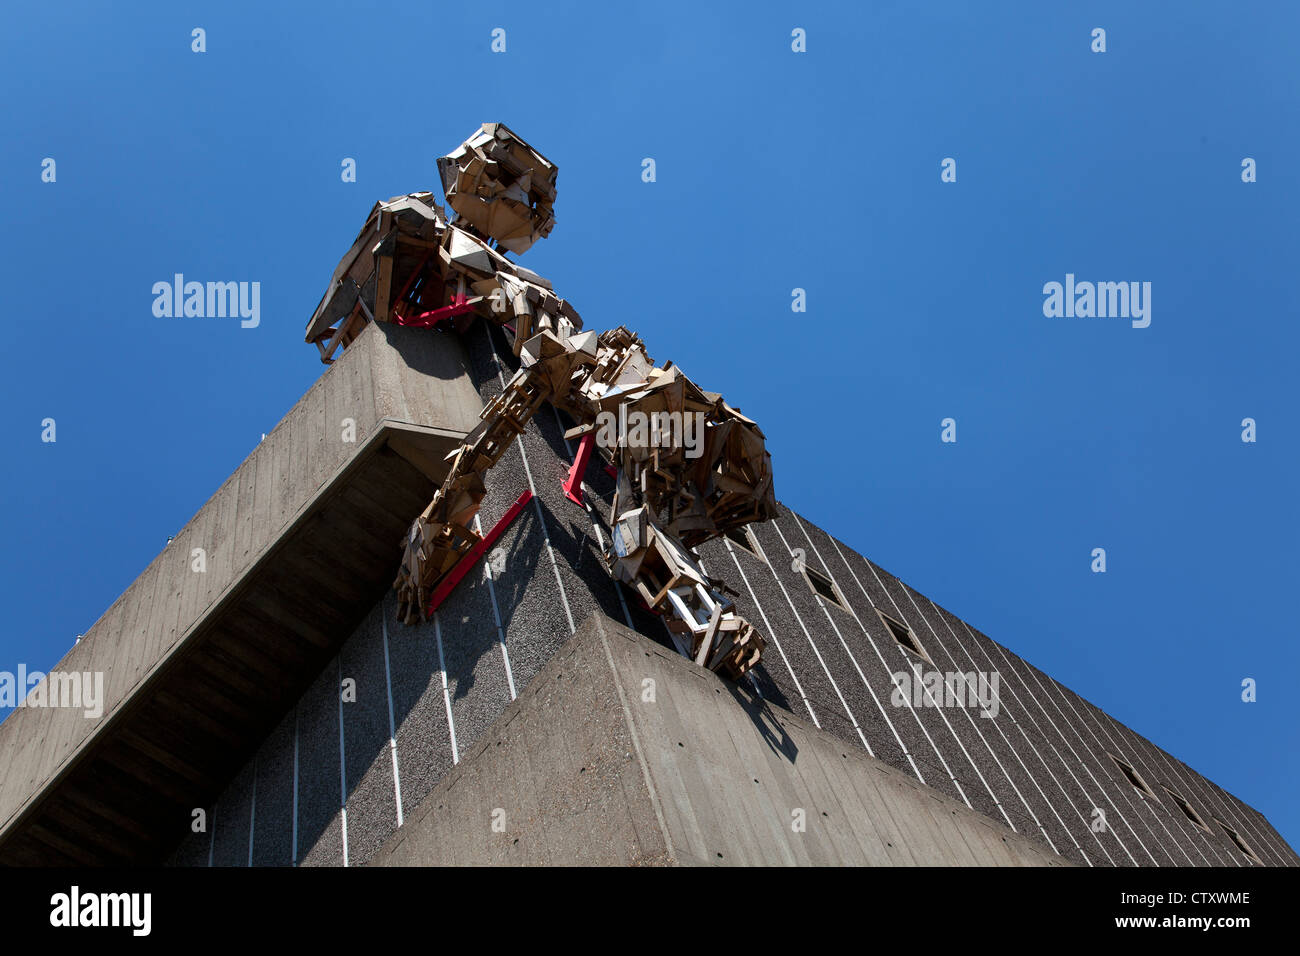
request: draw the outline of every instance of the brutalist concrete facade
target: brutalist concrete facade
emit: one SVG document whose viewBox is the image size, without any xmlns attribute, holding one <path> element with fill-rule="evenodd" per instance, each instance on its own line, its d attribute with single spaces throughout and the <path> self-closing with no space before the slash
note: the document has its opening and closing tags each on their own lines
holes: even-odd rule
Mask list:
<svg viewBox="0 0 1300 956">
<path fill-rule="evenodd" d="M 1068 866 L 1040 840 L 1013 832 L 802 720 L 601 615 L 593 614 L 372 859 L 374 865 L 662 865 L 951 865 Z"/>
<path fill-rule="evenodd" d="M 1260 814 L 787 508 L 777 519 L 702 548 L 705 569 L 736 589 L 738 610 L 763 630 L 769 646 L 751 684 L 730 686 L 730 707 L 771 712 L 809 736 L 809 754 L 834 741 L 871 773 L 886 767 L 914 782 L 913 801 L 940 801 L 1048 860 L 1084 865 L 1256 865 L 1223 827 L 1229 827 L 1263 864 L 1296 866 L 1300 859 Z M 589 471 L 588 510 L 571 503 L 560 488 L 572 456 L 559 415 L 546 406 L 489 476 L 480 519 L 489 528 L 528 487 L 537 495 L 429 623 L 410 628 L 395 623 L 394 597 L 382 583 L 358 585 L 358 599 L 372 595 L 356 626 L 339 631 L 342 609 L 334 615 L 331 658 L 299 662 L 293 694 L 275 714 L 261 714 L 262 738 L 222 775 L 208 767 L 176 800 L 206 784 L 206 831 L 191 832 L 188 814 L 154 822 L 172 852 L 134 857 L 187 865 L 355 865 L 371 862 L 452 862 L 418 831 L 450 825 L 426 802 L 463 777 L 502 779 L 502 762 L 488 751 L 509 738 L 507 720 L 586 620 L 613 622 L 667 647 L 665 627 L 608 577 L 600 563 L 613 482 L 596 466 Z M 768 802 L 780 821 L 752 813 L 717 830 L 732 842 L 700 857 L 701 843 L 682 838 L 644 841 L 642 855 L 610 852 L 601 862 L 814 862 L 780 850 L 771 829 L 790 826 L 788 800 Z M 434 332 L 367 329 L 398 354 L 439 348 L 459 357 L 465 386 L 487 401 L 513 371 L 513 359 L 500 336 L 479 323 L 459 341 Z M 990 720 L 971 707 L 921 707 L 894 697 L 893 674 L 915 669 L 1000 675 L 999 714 Z M 418 402 L 419 375 L 402 378 L 403 423 L 413 428 L 447 423 L 436 402 Z M 58 774 L 36 775 L 17 787 L 9 806 L 29 807 L 60 798 Z M 461 861 L 565 862 L 552 851 L 514 857 L 496 843 L 462 848 Z M 935 862 L 918 844 L 892 861 L 846 853 L 819 862 Z M 22 838 L 27 811 L 0 821 L 0 856 Z M 0 761 L 11 763 L 25 736 L 8 721 L 0 735 Z M 267 620 L 253 638 L 269 649 L 285 643 L 284 621 Z M 818 595 L 797 567 L 796 557 L 832 582 L 833 600 Z M 733 786 L 736 768 L 696 763 L 696 771 L 723 788 Z M 360 339 L 325 376 L 342 376 L 371 348 Z M 660 801 L 688 800 L 697 788 L 684 781 L 654 788 Z M 656 693 L 669 701 L 693 669 L 683 661 Z M 906 625 L 923 654 L 904 648 L 882 615 Z M 808 798 L 805 810 L 823 820 L 848 811 Z M 674 776 L 666 757 L 640 772 L 640 780 Z M 1130 765 L 1154 795 L 1141 795 L 1111 754 Z M 460 383 L 443 378 L 431 385 L 464 404 Z M 386 503 L 384 512 L 409 521 L 420 508 Z M 947 863 L 1001 862 L 955 850 Z M 1206 827 L 1187 817 L 1165 788 L 1185 799 Z M 309 553 L 318 563 L 331 561 L 331 548 L 322 544 Z M 167 692 L 162 682 L 133 689 L 136 695 Z M 846 833 L 868 834 L 870 821 L 857 819 Z M 782 771 L 791 781 L 804 772 L 797 759 Z M 348 494 L 366 493 L 383 497 L 374 482 Z M 536 746 L 567 747 L 563 734 Z M 877 838 L 895 813 L 883 812 Z M 708 722 L 691 731 L 707 738 Z"/>
<path fill-rule="evenodd" d="M 1265 865 L 1297 865 L 1297 856 L 1260 814 L 809 522 L 785 508 L 777 521 L 753 526 L 752 548 L 725 539 L 702 548 L 705 568 L 734 587 L 740 612 L 762 627 L 770 643 L 756 680 L 762 698 L 1008 829 L 1032 837 L 1063 859 L 1082 865 L 1254 865 L 1213 818 L 1235 829 Z M 399 790 L 403 820 L 424 810 L 420 803 L 459 761 L 471 760 L 489 728 L 593 613 L 668 645 L 665 628 L 607 577 L 598 562 L 613 482 L 595 466 L 588 474 L 592 515 L 565 499 L 561 486 L 574 450 L 563 440 L 565 422 L 545 408 L 490 476 L 481 520 L 490 527 L 526 487 L 538 498 L 500 539 L 485 569 L 467 578 L 431 623 L 411 629 L 395 624 L 391 595 L 381 602 L 256 760 L 256 766 L 282 766 L 292 722 L 298 720 L 299 800 L 311 802 L 298 831 L 298 854 L 281 855 L 279 862 L 343 864 L 345 817 L 348 864 L 366 863 L 397 829 Z M 915 663 L 927 670 L 1000 673 L 1001 705 L 997 719 L 981 718 L 973 709 L 893 706 L 891 676 Z M 247 852 L 253 792 L 268 788 L 251 764 L 216 802 L 216 832 L 188 837 L 173 861 L 204 865 L 228 845 Z M 465 337 L 476 388 L 487 401 L 514 369 L 506 344 L 480 325 Z M 833 579 L 845 607 L 820 598 L 793 567 L 794 549 L 802 549 L 809 566 Z M 910 626 L 932 664 L 902 648 L 875 609 Z M 1110 757 L 1111 752 L 1135 768 L 1158 798 L 1141 796 Z M 1166 793 L 1164 785 L 1187 800 L 1211 828 L 1208 833 L 1189 820 Z M 357 680 L 357 702 L 338 706 L 336 688 L 349 675 Z M 386 679 L 391 681 L 392 730 L 389 723 Z"/>
<path fill-rule="evenodd" d="M 104 715 L 92 721 L 75 708 L 17 709 L 0 727 L 0 864 L 89 864 L 148 860 L 166 854 L 174 843 L 169 833 L 228 779 L 363 618 L 387 586 L 396 567 L 395 544 L 445 472 L 442 458 L 474 426 L 481 406 L 461 350 L 414 331 L 386 325 L 359 339 L 351 359 L 328 370 L 53 670 L 98 673 L 104 675 Z"/>
</svg>

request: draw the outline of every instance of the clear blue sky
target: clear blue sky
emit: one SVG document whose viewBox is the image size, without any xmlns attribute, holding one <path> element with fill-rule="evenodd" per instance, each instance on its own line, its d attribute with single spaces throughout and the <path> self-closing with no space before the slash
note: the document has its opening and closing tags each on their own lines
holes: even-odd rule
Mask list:
<svg viewBox="0 0 1300 956">
<path fill-rule="evenodd" d="M 0 152 L 7 365 L 3 379 L 3 669 L 51 667 L 188 519 L 322 371 L 303 326 L 375 199 L 438 186 L 434 161 L 485 121 L 506 121 L 560 166 L 556 231 L 521 260 L 550 278 L 597 330 L 623 323 L 641 332 L 656 360 L 670 359 L 763 424 L 774 456 L 781 499 L 1256 807 L 1300 845 L 1296 529 L 1296 156 L 1300 154 L 1295 4 L 816 3 L 654 4 L 479 3 L 50 3 L 13 6 L 0 33 L 4 147 Z M 243 330 L 236 319 L 155 319 L 151 286 L 179 271 L 194 279 L 261 282 L 261 325 Z M 1152 322 L 1043 317 L 1043 284 L 1078 279 L 1152 282 Z M 340 182 L 343 157 L 357 160 L 358 183 Z M 939 182 L 943 158 L 957 159 L 957 183 Z M 1258 183 L 1241 182 L 1242 158 L 1258 161 Z M 1258 421 L 1258 443 L 1241 442 L 1242 418 Z M 808 313 L 791 313 L 793 288 L 807 289 Z M 792 28 L 807 29 L 807 53 L 790 51 Z M 1106 29 L 1107 53 L 1090 52 L 1092 28 Z M 939 441 L 943 418 L 957 420 L 957 443 Z M 57 420 L 57 443 L 40 442 L 43 418 Z M 642 158 L 657 160 L 657 183 L 641 182 Z M 1245 677 L 1258 681 L 1258 702 L 1240 702 Z M 206 29 L 207 53 L 191 52 L 192 28 Z M 1107 573 L 1090 572 L 1095 547 L 1107 549 Z M 489 50 L 494 27 L 506 29 L 506 53 Z M 56 159 L 57 182 L 41 182 L 43 158 Z"/>
</svg>

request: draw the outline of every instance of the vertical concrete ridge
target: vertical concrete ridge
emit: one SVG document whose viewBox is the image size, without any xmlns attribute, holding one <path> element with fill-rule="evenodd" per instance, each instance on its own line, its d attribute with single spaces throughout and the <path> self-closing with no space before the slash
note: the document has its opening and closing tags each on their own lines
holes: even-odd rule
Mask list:
<svg viewBox="0 0 1300 956">
<path fill-rule="evenodd" d="M 345 640 L 391 578 L 387 558 L 400 535 L 431 494 L 445 455 L 476 424 L 481 402 L 470 379 L 468 357 L 461 346 L 405 328 L 369 330 L 320 377 L 53 670 L 103 674 L 102 710 L 94 720 L 72 707 L 22 707 L 0 722 L 0 863 L 157 863 L 184 831 L 180 825 L 229 778 L 233 761 L 250 755 L 283 714 L 290 692 L 309 681 L 324 653 Z M 113 830 L 65 807 L 79 798 L 115 820 Z M 122 785 L 111 793 L 102 778 L 108 772 Z"/>
<path fill-rule="evenodd" d="M 604 638 L 602 617 L 594 613 L 505 709 L 455 767 L 449 770 L 370 861 L 370 865 L 660 865 L 672 862 L 643 767 L 637 757 L 632 718 Z"/>
<path fill-rule="evenodd" d="M 1072 865 L 1039 840 L 1019 833 L 916 781 L 809 723 L 690 662 L 600 613 L 591 613 L 568 642 L 371 859 L 373 865 L 536 864 L 639 865 Z"/>
</svg>

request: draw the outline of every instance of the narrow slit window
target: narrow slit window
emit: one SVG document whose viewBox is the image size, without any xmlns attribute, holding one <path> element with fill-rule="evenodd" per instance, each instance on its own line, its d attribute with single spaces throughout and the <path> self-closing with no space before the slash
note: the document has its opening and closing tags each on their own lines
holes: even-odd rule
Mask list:
<svg viewBox="0 0 1300 956">
<path fill-rule="evenodd" d="M 885 614 L 877 609 L 877 613 L 887 630 L 900 646 L 928 661 L 932 662 L 914 632 L 905 624 Z"/>
<path fill-rule="evenodd" d="M 805 565 L 803 566 L 803 573 L 811 589 L 826 601 L 846 611 L 847 607 L 841 596 L 837 587 L 831 578 Z"/>
<path fill-rule="evenodd" d="M 1178 794 L 1167 787 L 1162 787 L 1187 818 L 1197 827 L 1206 832 L 1210 832 L 1210 829 L 1190 803 Z"/>
<path fill-rule="evenodd" d="M 1254 852 L 1235 829 L 1229 826 L 1221 820 L 1216 817 L 1215 820 L 1218 824 L 1247 858 L 1256 864 L 1263 865 L 1262 861 Z"/>
<path fill-rule="evenodd" d="M 729 528 L 723 534 L 731 543 L 761 560 L 766 562 L 766 558 L 748 526 L 743 526 L 736 528 Z"/>
<path fill-rule="evenodd" d="M 1114 754 L 1108 754 L 1112 760 L 1138 792 L 1143 795 L 1155 799 L 1156 795 L 1132 766 Z"/>
</svg>

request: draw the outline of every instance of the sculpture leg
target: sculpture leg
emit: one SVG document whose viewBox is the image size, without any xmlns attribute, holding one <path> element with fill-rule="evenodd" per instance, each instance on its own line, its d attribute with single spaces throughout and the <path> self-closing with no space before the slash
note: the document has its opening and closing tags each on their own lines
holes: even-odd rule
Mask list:
<svg viewBox="0 0 1300 956">
<path fill-rule="evenodd" d="M 759 660 L 766 641 L 740 614 L 715 582 L 702 572 L 697 556 L 654 520 L 645 506 L 624 512 L 614 525 L 612 545 L 606 559 L 612 576 L 633 588 L 652 612 L 664 615 L 679 650 L 700 665 L 738 680 Z"/>
<path fill-rule="evenodd" d="M 401 566 L 394 585 L 398 593 L 399 619 L 410 625 L 425 618 L 428 597 L 439 581 L 474 547 L 481 537 L 469 528 L 485 493 L 483 475 L 492 468 L 546 400 L 563 400 L 558 390 L 567 386 L 576 368 L 593 360 L 592 355 L 546 330 L 523 344 L 524 365 L 508 382 L 503 392 L 490 401 L 480 415 L 481 421 L 453 455 L 450 471 L 427 508 L 413 523 L 407 535 Z"/>
<path fill-rule="evenodd" d="M 410 625 L 424 618 L 429 595 L 437 584 L 481 538 L 470 526 L 485 493 L 482 474 L 494 466 L 550 393 L 546 369 L 537 366 L 522 370 L 509 382 L 505 390 L 483 409 L 480 423 L 457 450 L 449 473 L 430 503 L 408 530 L 401 566 L 393 587 L 398 591 L 399 619 Z"/>
</svg>

